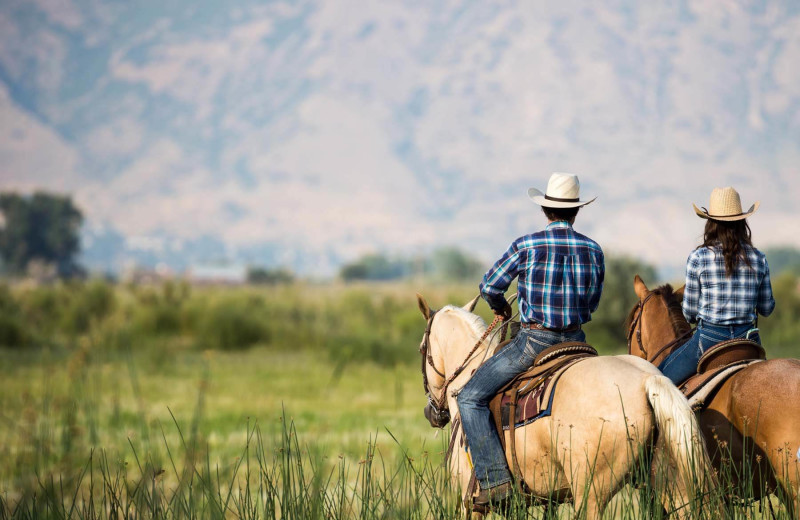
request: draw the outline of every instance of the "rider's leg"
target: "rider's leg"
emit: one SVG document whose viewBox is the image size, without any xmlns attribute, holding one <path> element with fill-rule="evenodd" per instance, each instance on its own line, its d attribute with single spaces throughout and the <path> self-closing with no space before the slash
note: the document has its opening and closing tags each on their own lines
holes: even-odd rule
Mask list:
<svg viewBox="0 0 800 520">
<path fill-rule="evenodd" d="M 582 330 L 566 334 L 522 329 L 515 339 L 500 352 L 481 365 L 472 377 L 459 392 L 457 400 L 476 475 L 482 489 L 489 489 L 512 480 L 488 405 L 497 392 L 517 375 L 532 366 L 535 356 L 546 348 L 562 341 L 583 341 L 585 336 Z"/>
<path fill-rule="evenodd" d="M 700 349 L 701 334 L 701 330 L 699 326 L 692 337 L 683 345 L 670 354 L 659 366 L 659 370 L 675 384 L 678 385 L 687 379 L 696 372 L 698 362 L 702 353 Z"/>
<path fill-rule="evenodd" d="M 461 418 L 476 476 L 482 489 L 489 489 L 500 485 L 511 480 L 506 461 L 488 406 L 489 402 L 501 388 L 517 375 L 529 367 L 533 360 L 525 351 L 527 332 L 521 331 L 514 340 L 480 366 L 470 379 L 458 393 L 457 400 Z"/>
</svg>

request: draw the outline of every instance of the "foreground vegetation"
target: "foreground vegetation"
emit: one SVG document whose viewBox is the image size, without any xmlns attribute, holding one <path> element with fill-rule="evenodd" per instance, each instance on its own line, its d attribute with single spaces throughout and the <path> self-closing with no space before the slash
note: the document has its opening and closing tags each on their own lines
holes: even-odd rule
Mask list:
<svg viewBox="0 0 800 520">
<path fill-rule="evenodd" d="M 245 352 L 202 353 L 187 349 L 169 361 L 148 350 L 118 358 L 95 356 L 83 351 L 43 353 L 41 358 L 25 358 L 32 353 L 0 352 L 2 385 L 0 441 L 0 518 L 458 518 L 458 496 L 450 486 L 442 459 L 447 446 L 447 431 L 437 434 L 422 417 L 423 396 L 417 367 L 388 368 L 370 363 L 355 365 L 338 377 L 332 364 L 303 352 L 274 354 L 261 347 Z M 609 518 L 661 518 L 660 508 L 646 506 L 656 490 L 626 487 L 610 505 Z M 728 507 L 729 518 L 787 518 L 775 499 Z M 569 504 L 550 509 L 547 518 L 569 518 L 574 512 Z M 514 516 L 543 515 L 543 509 L 519 507 Z"/>
<path fill-rule="evenodd" d="M 449 486 L 442 460 L 448 434 L 432 430 L 422 416 L 423 397 L 417 348 L 425 325 L 413 298 L 418 289 L 434 306 L 468 301 L 476 292 L 472 285 L 429 286 L 409 283 L 386 285 L 294 285 L 263 288 L 194 288 L 177 282 L 153 287 L 116 286 L 100 281 L 42 287 L 0 287 L 0 518 L 120 518 L 125 517 L 216 518 L 456 518 L 459 498 Z M 609 277 L 603 306 L 587 329 L 590 340 L 606 353 L 624 352 L 623 318 L 633 303 L 627 271 Z M 773 280 L 778 304 L 775 315 L 761 323 L 769 357 L 799 356 L 795 346 L 800 308 L 796 279 L 787 275 Z M 658 518 L 661 512 L 640 501 L 645 495 L 628 487 L 614 500 L 609 518 Z M 729 517 L 788 518 L 774 499 L 770 502 L 755 502 L 729 509 Z M 569 517 L 571 507 L 551 508 L 549 516 Z M 488 308 L 481 304 L 479 311 L 489 319 Z"/>
</svg>

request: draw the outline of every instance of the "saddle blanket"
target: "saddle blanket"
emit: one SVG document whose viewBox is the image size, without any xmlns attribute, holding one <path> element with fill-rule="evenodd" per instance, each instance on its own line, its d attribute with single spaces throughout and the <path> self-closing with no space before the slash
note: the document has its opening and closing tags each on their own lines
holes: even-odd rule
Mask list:
<svg viewBox="0 0 800 520">
<path fill-rule="evenodd" d="M 527 425 L 541 418 L 550 416 L 552 412 L 552 408 L 554 392 L 558 380 L 566 367 L 565 365 L 564 369 L 559 370 L 550 375 L 532 391 L 527 393 L 518 399 L 514 415 L 514 424 L 515 428 Z M 506 394 L 501 401 L 501 418 L 503 430 L 509 430 L 510 418 L 511 396 Z"/>
</svg>

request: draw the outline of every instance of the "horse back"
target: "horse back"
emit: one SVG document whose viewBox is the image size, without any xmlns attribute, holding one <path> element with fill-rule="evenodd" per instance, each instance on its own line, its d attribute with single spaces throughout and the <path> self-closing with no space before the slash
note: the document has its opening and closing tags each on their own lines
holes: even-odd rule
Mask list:
<svg viewBox="0 0 800 520">
<path fill-rule="evenodd" d="M 755 474 L 769 475 L 768 485 L 774 483 L 768 463 L 777 474 L 778 479 L 787 478 L 794 482 L 794 488 L 798 490 L 800 470 L 800 360 L 788 359 L 774 359 L 753 364 L 735 374 L 725 382 L 706 409 L 697 415 L 707 440 L 709 450 L 716 464 L 722 458 L 729 457 L 741 463 L 742 453 L 747 453 Z"/>
</svg>

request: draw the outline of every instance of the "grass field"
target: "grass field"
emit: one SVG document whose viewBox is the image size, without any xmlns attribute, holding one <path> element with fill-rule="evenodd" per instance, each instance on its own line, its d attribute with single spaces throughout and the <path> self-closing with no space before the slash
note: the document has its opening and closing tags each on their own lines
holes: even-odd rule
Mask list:
<svg viewBox="0 0 800 520">
<path fill-rule="evenodd" d="M 176 296 L 172 289 L 114 289 L 113 296 L 57 294 L 53 298 L 93 298 L 109 308 L 84 320 L 77 312 L 58 311 L 59 329 L 50 330 L 43 326 L 21 329 L 29 342 L 25 348 L 0 348 L 0 518 L 116 518 L 129 517 L 208 518 L 454 518 L 457 513 L 455 493 L 448 486 L 441 461 L 449 433 L 432 430 L 421 414 L 425 403 L 416 351 L 424 326 L 408 285 L 365 287 L 326 287 L 312 303 L 296 287 L 264 292 L 251 289 L 198 291 L 190 296 Z M 425 294 L 436 307 L 446 302 L 464 303 L 475 290 L 471 287 L 428 287 Z M 51 295 L 32 292 L 15 301 L 23 324 L 42 314 Z M 645 518 L 635 492 L 627 488 L 616 500 L 610 518 Z M 769 509 L 758 503 L 732 512 L 738 518 L 771 518 Z M 226 333 L 208 339 L 208 321 Z M 570 506 L 552 510 L 554 516 L 570 517 Z M 233 341 L 228 348 L 208 346 L 226 339 Z"/>
</svg>

